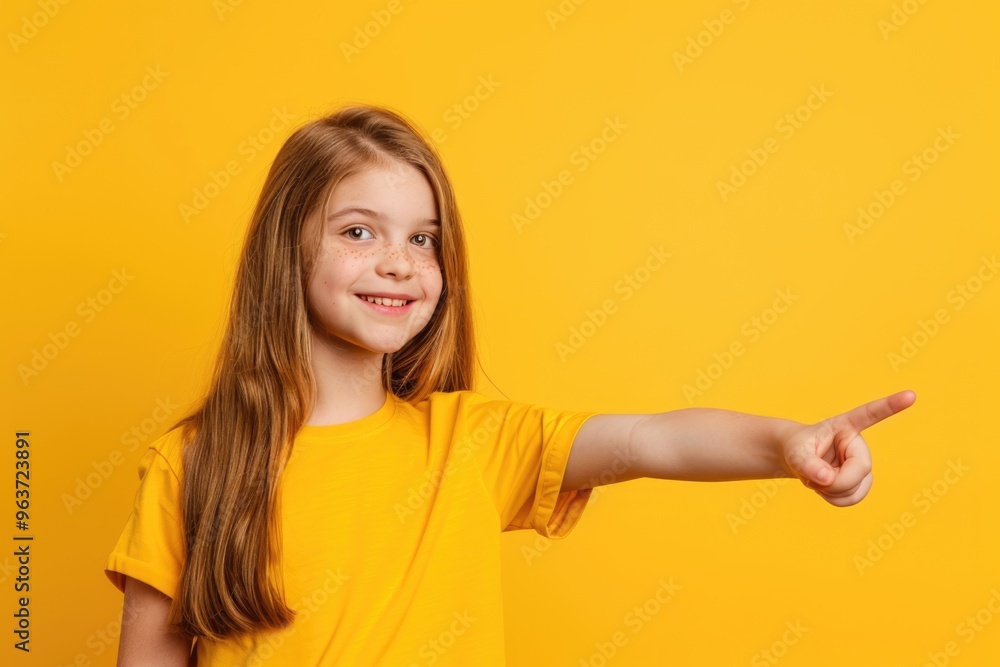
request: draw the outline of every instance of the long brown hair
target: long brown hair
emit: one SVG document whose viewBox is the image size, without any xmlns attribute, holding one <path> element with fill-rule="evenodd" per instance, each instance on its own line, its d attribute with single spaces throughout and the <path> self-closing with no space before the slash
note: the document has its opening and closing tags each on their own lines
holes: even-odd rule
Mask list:
<svg viewBox="0 0 1000 667">
<path fill-rule="evenodd" d="M 382 358 L 381 383 L 392 395 L 415 403 L 434 391 L 466 390 L 472 386 L 474 346 L 463 228 L 452 188 L 437 151 L 417 127 L 398 112 L 372 105 L 351 105 L 301 126 L 290 135 L 276 155 L 251 218 L 240 257 L 225 331 L 207 392 L 196 408 L 170 428 L 184 428 L 182 507 L 186 557 L 170 621 L 185 634 L 216 640 L 290 625 L 296 613 L 285 604 L 281 573 L 280 481 L 293 439 L 312 411 L 316 385 L 312 370 L 306 287 L 319 250 L 322 226 L 304 226 L 306 219 L 324 207 L 331 191 L 346 175 L 396 159 L 423 172 L 435 195 L 441 227 L 439 258 L 443 281 L 442 294 L 428 325 L 399 350 Z"/>
</svg>

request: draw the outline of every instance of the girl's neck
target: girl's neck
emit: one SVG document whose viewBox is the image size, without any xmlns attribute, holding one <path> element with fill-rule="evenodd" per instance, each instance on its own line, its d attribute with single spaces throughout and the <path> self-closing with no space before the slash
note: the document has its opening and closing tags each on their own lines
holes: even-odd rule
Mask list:
<svg viewBox="0 0 1000 667">
<path fill-rule="evenodd" d="M 312 344 L 312 366 L 317 388 L 316 401 L 311 414 L 306 421 L 306 425 L 324 425 L 345 423 L 357 420 L 376 412 L 384 403 L 387 397 L 381 378 L 381 371 L 383 354 L 344 348 L 317 341 L 314 336 Z"/>
</svg>

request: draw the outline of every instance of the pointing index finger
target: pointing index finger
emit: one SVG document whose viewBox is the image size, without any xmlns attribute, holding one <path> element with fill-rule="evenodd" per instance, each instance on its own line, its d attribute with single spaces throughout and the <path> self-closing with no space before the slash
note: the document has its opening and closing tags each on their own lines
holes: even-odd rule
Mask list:
<svg viewBox="0 0 1000 667">
<path fill-rule="evenodd" d="M 916 396 L 912 390 L 905 390 L 862 405 L 851 410 L 843 415 L 849 424 L 859 432 L 909 407 L 915 402 Z"/>
</svg>

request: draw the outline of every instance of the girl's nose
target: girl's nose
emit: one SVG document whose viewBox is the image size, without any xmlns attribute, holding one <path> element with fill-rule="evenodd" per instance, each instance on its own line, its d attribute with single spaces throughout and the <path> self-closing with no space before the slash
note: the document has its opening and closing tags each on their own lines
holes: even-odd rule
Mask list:
<svg viewBox="0 0 1000 667">
<path fill-rule="evenodd" d="M 404 244 L 386 244 L 382 248 L 379 254 L 376 269 L 381 275 L 392 276 L 398 279 L 403 279 L 408 278 L 415 272 L 415 264 Z"/>
</svg>

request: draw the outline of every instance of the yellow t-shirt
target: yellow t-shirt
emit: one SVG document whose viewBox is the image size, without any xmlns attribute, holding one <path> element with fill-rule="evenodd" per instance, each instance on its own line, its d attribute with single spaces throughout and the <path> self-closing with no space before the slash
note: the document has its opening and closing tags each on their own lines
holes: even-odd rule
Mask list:
<svg viewBox="0 0 1000 667">
<path fill-rule="evenodd" d="M 380 410 L 354 422 L 301 428 L 282 481 L 283 578 L 287 605 L 298 612 L 294 624 L 282 631 L 256 635 L 249 639 L 196 643 L 199 665 L 387 665 L 407 667 L 505 664 L 500 563 L 500 531 L 532 529 L 549 538 L 564 538 L 576 524 L 589 500 L 590 490 L 559 492 L 574 436 L 592 412 L 562 411 L 489 398 L 472 391 L 436 392 L 415 405 L 389 395 Z M 174 430 L 154 441 L 139 463 L 140 482 L 131 514 L 106 566 L 106 575 L 122 591 L 127 574 L 175 598 L 184 557 L 179 501 L 180 429 Z"/>
</svg>

